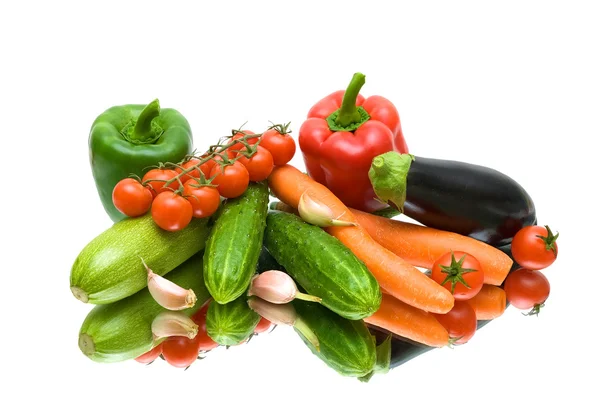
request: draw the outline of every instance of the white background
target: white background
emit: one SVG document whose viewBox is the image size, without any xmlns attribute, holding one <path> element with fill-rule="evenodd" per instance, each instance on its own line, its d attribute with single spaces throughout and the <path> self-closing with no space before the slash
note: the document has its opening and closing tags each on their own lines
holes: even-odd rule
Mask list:
<svg viewBox="0 0 600 400">
<path fill-rule="evenodd" d="M 599 14 L 593 2 L 570 1 L 436 2 L 328 1 L 272 2 L 106 2 L 27 1 L 3 2 L 0 8 L 0 158 L 2 162 L 1 209 L 1 328 L 3 376 L 0 397 L 20 398 L 54 394 L 64 399 L 149 398 L 353 398 L 520 399 L 553 395 L 579 399 L 597 398 L 598 310 L 597 213 L 597 141 L 599 130 Z M 111 225 L 99 202 L 88 163 L 87 142 L 90 125 L 96 116 L 110 106 L 125 103 L 146 103 L 158 97 L 163 107 L 175 107 L 189 119 L 197 148 L 204 148 L 246 121 L 249 129 L 261 131 L 270 121 L 291 121 L 295 135 L 311 104 L 333 91 L 344 88 L 355 71 L 366 73 L 365 95 L 380 94 L 396 103 L 412 154 L 458 160 L 490 166 L 510 175 L 524 186 L 535 201 L 539 222 L 560 231 L 558 262 L 545 271 L 553 290 L 539 318 L 526 318 L 513 308 L 483 329 L 466 346 L 430 352 L 367 384 L 339 376 L 314 357 L 291 330 L 282 327 L 241 347 L 216 351 L 184 372 L 159 361 L 148 367 L 132 362 L 98 365 L 82 355 L 77 346 L 78 329 L 90 307 L 73 299 L 68 286 L 70 267 L 82 246 Z M 303 168 L 299 152 L 292 163 Z"/>
</svg>

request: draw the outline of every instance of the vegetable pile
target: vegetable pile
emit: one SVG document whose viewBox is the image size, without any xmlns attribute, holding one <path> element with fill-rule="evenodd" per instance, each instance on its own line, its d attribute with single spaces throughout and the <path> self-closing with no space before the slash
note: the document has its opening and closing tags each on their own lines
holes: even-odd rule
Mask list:
<svg viewBox="0 0 600 400">
<path fill-rule="evenodd" d="M 346 91 L 336 91 L 313 105 L 299 131 L 298 142 L 308 173 L 288 164 L 298 151 L 289 124 L 273 124 L 261 133 L 237 128 L 204 151 L 194 152 L 191 130 L 185 117 L 173 109 L 161 109 L 157 99 L 149 104 L 112 107 L 97 118 L 90 133 L 89 150 L 93 174 L 103 206 L 114 224 L 89 242 L 73 262 L 69 288 L 78 300 L 95 305 L 84 321 L 78 337 L 82 353 L 98 363 L 134 360 L 147 365 L 160 357 L 174 367 L 187 368 L 217 346 L 237 346 L 280 325 L 291 327 L 316 357 L 342 375 L 366 381 L 431 349 L 467 344 L 484 324 L 503 315 L 510 304 L 527 315 L 538 315 L 550 294 L 550 284 L 540 270 L 552 266 L 558 255 L 557 237 L 548 225 L 538 226 L 533 200 L 516 181 L 496 170 L 457 161 L 430 159 L 409 154 L 397 110 L 390 101 L 380 96 L 362 97 L 358 92 L 365 82 L 364 75 L 356 73 Z M 393 219 L 402 212 L 416 223 Z"/>
</svg>

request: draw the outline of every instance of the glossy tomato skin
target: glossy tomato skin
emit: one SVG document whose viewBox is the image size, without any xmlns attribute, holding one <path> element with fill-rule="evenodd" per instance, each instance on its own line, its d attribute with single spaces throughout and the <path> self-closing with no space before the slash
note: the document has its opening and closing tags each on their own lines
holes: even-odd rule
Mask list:
<svg viewBox="0 0 600 400">
<path fill-rule="evenodd" d="M 193 217 L 198 218 L 205 218 L 214 214 L 217 210 L 221 202 L 221 198 L 219 192 L 215 187 L 205 186 L 200 186 L 195 180 L 188 180 L 184 185 L 183 195 L 188 200 L 192 207 L 193 213 Z"/>
<path fill-rule="evenodd" d="M 206 303 L 205 305 L 194 314 L 193 314 L 191 318 L 198 326 L 198 332 L 194 340 L 197 342 L 199 351 L 209 351 L 219 346 L 216 342 L 211 339 L 208 334 L 206 328 L 206 316 L 208 308 L 209 303 Z"/>
<path fill-rule="evenodd" d="M 254 333 L 257 334 L 263 333 L 267 331 L 271 328 L 272 324 L 270 321 L 263 317 L 262 316 L 259 322 L 255 328 Z"/>
<path fill-rule="evenodd" d="M 152 169 L 146 173 L 142 179 L 143 183 L 149 180 L 153 181 L 146 183 L 151 190 L 154 197 L 163 192 L 173 192 L 179 188 L 179 184 L 176 180 L 167 187 L 164 187 L 165 182 L 175 177 L 178 173 L 174 170 L 166 169 Z"/>
<path fill-rule="evenodd" d="M 293 138 L 288 134 L 282 134 L 274 129 L 269 129 L 261 136 L 260 144 L 272 154 L 274 165 L 279 166 L 285 165 L 291 161 L 296 151 L 296 144 Z"/>
<path fill-rule="evenodd" d="M 513 240 L 511 246 L 511 252 L 514 259 L 521 267 L 533 270 L 540 270 L 548 267 L 556 260 L 558 253 L 558 244 L 554 241 L 549 249 L 544 239 L 553 234 L 546 227 L 538 226 L 528 226 L 518 231 Z"/>
<path fill-rule="evenodd" d="M 161 228 L 168 231 L 177 231 L 186 227 L 190 222 L 193 216 L 193 212 L 192 205 L 186 199 L 179 195 L 171 192 L 164 192 L 157 195 L 152 204 L 151 213 L 154 222 Z"/>
<path fill-rule="evenodd" d="M 245 192 L 249 184 L 249 174 L 247 169 L 238 160 L 229 165 L 223 166 L 216 164 L 211 171 L 212 184 L 216 185 L 219 192 L 224 198 L 233 198 L 238 197 Z"/>
<path fill-rule="evenodd" d="M 145 187 L 139 182 L 132 178 L 125 178 L 117 183 L 117 184 L 113 190 L 112 198 L 115 208 L 128 217 L 137 217 L 146 213 L 151 207 L 153 196 L 151 190 Z"/>
<path fill-rule="evenodd" d="M 241 164 L 245 166 L 249 174 L 250 181 L 259 182 L 268 178 L 274 167 L 274 163 L 272 155 L 267 149 L 259 145 L 257 148 L 257 152 L 250 158 L 243 156 L 238 159 Z"/>
<path fill-rule="evenodd" d="M 235 158 L 240 155 L 239 151 L 244 151 L 247 149 L 244 143 L 236 143 L 227 149 L 227 156 L 230 158 Z M 237 133 L 230 139 L 229 143 L 233 142 L 234 140 L 242 138 L 246 135 L 254 135 L 255 133 L 249 130 L 244 130 Z M 247 139 L 247 143 L 250 145 L 254 145 L 259 141 L 260 137 L 254 137 L 256 138 Z"/>
<path fill-rule="evenodd" d="M 136 358 L 135 359 L 136 361 L 144 364 L 148 364 L 152 362 L 162 354 L 162 343 L 161 343 L 149 351 L 143 354 Z"/>
<path fill-rule="evenodd" d="M 193 339 L 182 336 L 173 336 L 164 340 L 163 345 L 162 354 L 165 360 L 171 365 L 178 368 L 185 368 L 191 365 L 198 357 L 199 352 L 198 343 Z"/>
<path fill-rule="evenodd" d="M 432 267 L 431 278 L 440 284 L 446 280 L 443 286 L 453 293 L 454 298 L 458 300 L 467 300 L 472 298 L 480 291 L 483 286 L 484 276 L 483 270 L 478 260 L 468 253 L 458 251 L 453 253 L 448 252 L 435 261 Z M 468 287 L 458 280 L 456 282 L 452 291 L 452 274 L 456 272 L 467 283 Z M 464 271 L 466 270 L 474 270 L 472 271 Z"/>
<path fill-rule="evenodd" d="M 519 268 L 509 274 L 504 283 L 504 289 L 509 303 L 518 309 L 525 310 L 530 309 L 545 302 L 549 296 L 550 292 L 550 284 L 547 278 L 541 272 L 533 270 L 529 270 L 524 268 Z"/>
<path fill-rule="evenodd" d="M 463 344 L 469 341 L 474 335 L 477 329 L 477 323 L 476 314 L 472 307 L 465 301 L 455 301 L 454 307 L 446 314 L 433 314 L 440 324 L 447 330 L 453 344 Z"/>
</svg>

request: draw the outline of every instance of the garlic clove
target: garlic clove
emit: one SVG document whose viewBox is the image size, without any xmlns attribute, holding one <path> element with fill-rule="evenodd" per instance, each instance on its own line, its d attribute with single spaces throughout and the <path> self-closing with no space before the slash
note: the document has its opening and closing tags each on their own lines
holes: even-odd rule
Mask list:
<svg viewBox="0 0 600 400">
<path fill-rule="evenodd" d="M 157 315 L 152 322 L 151 329 L 155 340 L 173 336 L 184 336 L 193 339 L 197 335 L 199 327 L 191 318 L 181 311 L 176 311 L 166 310 Z"/>
<path fill-rule="evenodd" d="M 252 279 L 248 293 L 249 296 L 256 296 L 271 303 L 278 304 L 283 304 L 288 303 L 296 298 L 301 300 L 317 302 L 322 301 L 318 297 L 299 292 L 294 280 L 290 276 L 284 272 L 276 270 L 270 270 L 262 273 L 256 276 Z"/>
<path fill-rule="evenodd" d="M 298 212 L 301 218 L 306 222 L 320 227 L 339 226 L 357 226 L 357 222 L 345 221 L 338 219 L 342 216 L 335 218 L 331 209 L 324 204 L 315 200 L 305 191 L 301 196 L 298 205 Z"/>
<path fill-rule="evenodd" d="M 148 289 L 155 301 L 163 307 L 169 310 L 181 310 L 193 307 L 197 301 L 197 297 L 192 289 L 185 289 L 163 277 L 153 272 L 142 259 L 142 262 L 147 272 Z"/>
</svg>

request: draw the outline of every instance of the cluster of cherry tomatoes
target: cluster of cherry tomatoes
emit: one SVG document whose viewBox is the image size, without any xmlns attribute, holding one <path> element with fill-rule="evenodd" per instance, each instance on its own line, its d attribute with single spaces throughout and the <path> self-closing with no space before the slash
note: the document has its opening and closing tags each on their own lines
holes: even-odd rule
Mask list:
<svg viewBox="0 0 600 400">
<path fill-rule="evenodd" d="M 163 359 L 169 364 L 178 368 L 187 368 L 193 364 L 200 356 L 200 354 L 205 353 L 219 346 L 219 345 L 208 336 L 206 328 L 206 317 L 209 301 L 190 318 L 198 325 L 198 332 L 193 339 L 183 336 L 173 336 L 166 339 L 149 351 L 134 359 L 142 364 L 150 364 L 159 357 Z M 261 318 L 254 331 L 254 335 L 260 334 L 269 331 L 273 325 L 266 318 Z M 246 343 L 250 338 L 240 343 L 241 344 Z"/>
<path fill-rule="evenodd" d="M 226 143 L 213 146 L 210 151 L 199 157 L 191 155 L 180 163 L 150 170 L 140 179 L 126 178 L 117 183 L 112 194 L 113 203 L 118 210 L 128 217 L 137 217 L 145 214 L 150 210 L 154 222 L 161 228 L 168 231 L 177 231 L 186 227 L 193 218 L 207 218 L 217 211 L 222 198 L 234 198 L 242 195 L 246 190 L 250 182 L 257 182 L 267 179 L 274 167 L 287 164 L 294 156 L 296 149 L 295 141 L 289 134 L 289 124 L 273 126 L 260 135 L 247 130 L 235 132 Z"/>
<path fill-rule="evenodd" d="M 514 237 L 511 246 L 512 257 L 516 263 L 515 268 L 509 273 L 502 286 L 508 302 L 516 308 L 522 310 L 531 310 L 524 315 L 537 315 L 549 296 L 550 286 L 548 279 L 538 270 L 549 267 L 557 258 L 558 249 L 556 241 L 558 234 L 554 235 L 548 226 L 528 226 L 521 229 Z M 445 254 L 434 263 L 431 272 L 431 278 L 452 292 L 456 301 L 452 310 L 446 314 L 433 314 L 436 318 L 447 330 L 451 339 L 451 344 L 464 344 L 473 337 L 477 329 L 477 315 L 468 300 L 472 299 L 482 290 L 484 279 L 484 273 L 478 260 L 470 254 L 456 251 Z"/>
</svg>

